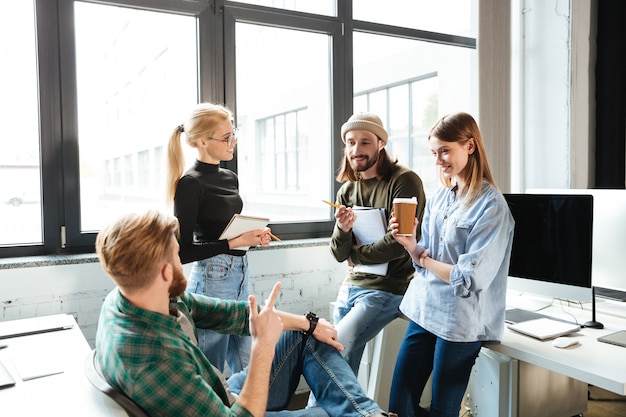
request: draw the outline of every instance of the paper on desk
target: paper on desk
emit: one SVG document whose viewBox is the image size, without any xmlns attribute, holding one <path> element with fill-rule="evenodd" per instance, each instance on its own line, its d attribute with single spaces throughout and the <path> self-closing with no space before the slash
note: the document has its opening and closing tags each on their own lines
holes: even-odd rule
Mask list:
<svg viewBox="0 0 626 417">
<path fill-rule="evenodd" d="M 25 381 L 52 375 L 63 373 L 65 369 L 63 357 L 63 349 L 59 349 L 52 346 L 47 346 L 39 344 L 38 342 L 48 340 L 48 338 L 42 339 L 33 339 L 31 343 L 11 351 L 9 357 L 20 378 Z"/>
<path fill-rule="evenodd" d="M 21 379 L 25 381 L 53 375 L 59 374 L 64 372 L 64 367 L 57 363 L 57 362 L 44 357 L 30 358 L 20 356 L 13 358 L 13 362 Z"/>
<path fill-rule="evenodd" d="M 352 208 L 356 213 L 357 218 L 353 226 L 352 231 L 358 246 L 373 243 L 384 237 L 387 231 L 387 221 L 384 208 L 374 208 L 355 206 Z M 366 265 L 360 264 L 353 266 L 353 272 L 358 272 L 367 273 L 384 276 L 387 274 L 388 262 L 382 264 Z"/>
</svg>

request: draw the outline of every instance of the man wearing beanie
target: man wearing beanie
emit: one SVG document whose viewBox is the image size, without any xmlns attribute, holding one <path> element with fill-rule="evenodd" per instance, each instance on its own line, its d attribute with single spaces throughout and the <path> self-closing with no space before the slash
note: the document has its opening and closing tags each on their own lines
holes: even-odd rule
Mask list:
<svg viewBox="0 0 626 417">
<path fill-rule="evenodd" d="M 352 211 L 353 206 L 384 208 L 388 223 L 393 209 L 393 199 L 416 197 L 418 201 L 416 217 L 421 222 L 425 205 L 425 195 L 420 177 L 413 171 L 400 165 L 387 154 L 385 147 L 388 140 L 388 134 L 378 116 L 371 113 L 360 113 L 352 115 L 341 128 L 341 137 L 345 147 L 345 156 L 336 181 L 344 182 L 337 194 L 336 203 L 341 206 L 335 213 L 336 220 L 329 247 L 338 262 L 347 260 L 350 267 L 337 296 L 333 317 L 340 341 L 344 346 L 344 354 L 356 375 L 358 371 L 365 344 L 390 322 L 401 315 L 399 308 L 402 298 L 415 271 L 410 256 L 388 231 L 379 241 L 357 247 L 351 230 L 359 210 Z M 368 265 L 388 263 L 386 276 L 354 271 L 352 265 Z M 418 241 L 420 233 L 418 228 Z"/>
</svg>

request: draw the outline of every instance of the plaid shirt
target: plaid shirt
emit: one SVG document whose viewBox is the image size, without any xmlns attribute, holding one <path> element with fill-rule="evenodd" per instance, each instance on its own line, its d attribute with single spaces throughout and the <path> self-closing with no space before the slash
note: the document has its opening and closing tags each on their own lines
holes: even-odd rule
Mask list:
<svg viewBox="0 0 626 417">
<path fill-rule="evenodd" d="M 230 334 L 249 335 L 248 303 L 220 300 L 186 292 L 169 304 L 174 315 L 165 315 L 136 307 L 123 297 L 116 287 L 106 298 L 101 311 L 96 339 L 97 357 L 104 376 L 111 384 L 121 389 L 152 416 L 253 416 L 250 412 L 238 404 L 230 406 L 226 392 L 216 371 L 199 348 L 182 329 L 177 320 L 175 310 L 182 311 L 195 326 Z"/>
</svg>

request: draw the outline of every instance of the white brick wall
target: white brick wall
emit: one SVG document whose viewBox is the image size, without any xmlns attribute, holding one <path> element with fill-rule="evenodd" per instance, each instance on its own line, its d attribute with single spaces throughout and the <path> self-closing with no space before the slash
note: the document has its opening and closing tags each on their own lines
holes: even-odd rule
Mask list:
<svg viewBox="0 0 626 417">
<path fill-rule="evenodd" d="M 105 296 L 113 287 L 113 283 L 103 271 L 95 257 L 80 257 L 79 263 L 54 264 L 43 266 L 30 266 L 26 261 L 24 267 L 0 268 L 0 321 L 63 313 L 73 314 L 89 343 L 93 346 L 100 308 Z M 322 317 L 329 319 L 329 302 L 334 301 L 337 291 L 346 271 L 346 266 L 335 261 L 329 251 L 326 241 L 315 240 L 308 244 L 278 244 L 270 249 L 252 250 L 249 254 L 251 292 L 261 301 L 265 299 L 276 281 L 282 281 L 282 290 L 278 303 L 279 309 L 300 314 L 312 309 Z M 185 271 L 189 271 L 189 265 L 185 265 Z"/>
</svg>

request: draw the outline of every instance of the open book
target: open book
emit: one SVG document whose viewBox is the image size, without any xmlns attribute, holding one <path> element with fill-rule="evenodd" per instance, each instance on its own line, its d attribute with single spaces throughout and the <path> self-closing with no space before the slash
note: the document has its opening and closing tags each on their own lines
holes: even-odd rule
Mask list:
<svg viewBox="0 0 626 417">
<path fill-rule="evenodd" d="M 262 229 L 266 227 L 269 222 L 269 218 L 256 217 L 239 214 L 234 214 L 219 238 L 220 240 L 225 239 L 231 239 L 251 230 Z M 236 249 L 247 250 L 250 246 L 246 246 L 235 248 Z"/>
<path fill-rule="evenodd" d="M 387 221 L 384 208 L 375 208 L 356 206 L 352 208 L 355 211 L 357 218 L 353 226 L 352 231 L 358 246 L 373 243 L 381 239 L 387 233 Z M 358 264 L 353 267 L 353 271 L 358 272 L 369 273 L 383 276 L 387 275 L 388 263 L 382 263 L 384 264 L 366 265 Z"/>
</svg>

